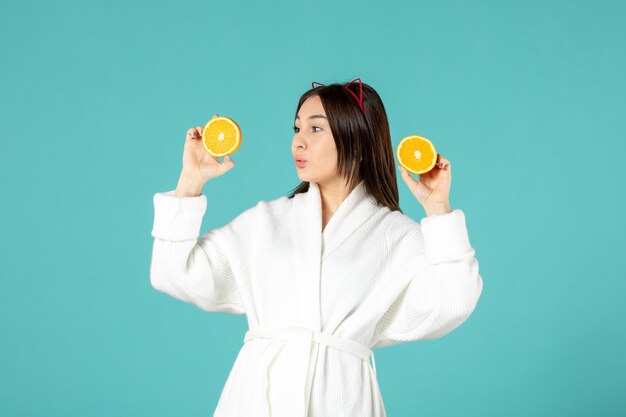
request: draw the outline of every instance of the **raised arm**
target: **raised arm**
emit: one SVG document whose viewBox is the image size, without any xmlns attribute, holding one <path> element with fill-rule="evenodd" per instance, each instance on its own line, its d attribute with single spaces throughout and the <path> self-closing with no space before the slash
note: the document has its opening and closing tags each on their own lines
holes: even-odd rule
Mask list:
<svg viewBox="0 0 626 417">
<path fill-rule="evenodd" d="M 154 238 L 150 271 L 150 281 L 154 288 L 180 300 L 193 304 L 206 311 L 217 311 L 238 314 L 245 314 L 245 307 L 239 291 L 239 281 L 243 273 L 247 269 L 250 225 L 249 220 L 253 213 L 252 208 L 245 211 L 226 225 L 209 231 L 199 237 L 202 219 L 207 207 L 206 195 L 191 197 L 178 197 L 173 190 L 162 193 L 156 193 L 153 198 L 154 206 L 154 225 L 151 233 Z"/>
<path fill-rule="evenodd" d="M 482 291 L 483 284 L 474 250 L 470 244 L 463 210 L 457 209 L 446 214 L 423 217 L 420 223 L 415 224 L 398 243 L 399 258 L 407 260 L 405 264 L 399 266 L 395 271 L 409 277 L 392 304 L 378 322 L 373 339 L 373 348 L 377 348 L 422 339 L 432 339 L 443 336 L 456 328 L 468 318 L 474 310 Z"/>
</svg>

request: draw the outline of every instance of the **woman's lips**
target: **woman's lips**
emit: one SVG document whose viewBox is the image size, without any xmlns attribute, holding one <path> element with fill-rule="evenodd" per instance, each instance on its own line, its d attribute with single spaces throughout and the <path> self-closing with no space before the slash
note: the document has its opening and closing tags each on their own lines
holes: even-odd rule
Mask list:
<svg viewBox="0 0 626 417">
<path fill-rule="evenodd" d="M 295 163 L 297 167 L 302 168 L 306 166 L 307 161 L 301 160 L 295 160 Z"/>
</svg>

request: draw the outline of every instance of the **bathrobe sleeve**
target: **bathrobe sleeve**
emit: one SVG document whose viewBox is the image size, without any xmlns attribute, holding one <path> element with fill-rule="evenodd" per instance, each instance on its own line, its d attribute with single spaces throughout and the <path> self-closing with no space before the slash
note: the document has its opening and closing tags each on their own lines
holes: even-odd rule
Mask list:
<svg viewBox="0 0 626 417">
<path fill-rule="evenodd" d="M 464 212 L 458 208 L 449 213 L 425 217 L 418 223 L 413 221 L 414 226 L 400 241 L 398 250 L 403 250 L 407 254 L 402 257 L 408 261 L 394 269 L 400 276 L 402 271 L 408 271 L 409 280 L 401 289 L 399 294 L 377 324 L 374 336 L 373 348 L 377 348 L 422 339 L 433 339 L 443 336 L 456 328 L 467 319 L 474 310 L 481 293 L 483 284 L 474 250 L 470 245 Z"/>
<path fill-rule="evenodd" d="M 153 196 L 154 210 L 154 221 L 151 235 L 154 237 L 150 270 L 151 285 L 157 290 L 183 301 L 193 304 L 206 311 L 244 314 L 245 310 L 239 290 L 241 276 L 247 267 L 248 239 L 252 209 L 246 210 L 226 225 L 211 230 L 200 236 L 201 223 L 207 207 L 207 197 L 203 194 L 196 197 L 178 197 L 172 191 L 157 193 Z"/>
</svg>

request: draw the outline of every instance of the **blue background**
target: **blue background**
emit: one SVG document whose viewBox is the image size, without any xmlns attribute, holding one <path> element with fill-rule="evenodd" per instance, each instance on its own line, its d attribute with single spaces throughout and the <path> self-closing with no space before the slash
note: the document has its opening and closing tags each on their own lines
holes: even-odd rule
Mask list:
<svg viewBox="0 0 626 417">
<path fill-rule="evenodd" d="M 463 209 L 484 282 L 484 292 L 473 315 L 460 328 L 440 339 L 399 345 L 375 351 L 381 391 L 389 416 L 625 416 L 626 258 L 623 173 L 626 53 L 626 3 L 619 1 L 445 1 L 323 2 L 279 1 L 269 2 L 202 1 L 3 2 L 0 7 L 1 95 L 2 244 L 0 306 L 0 415 L 5 416 L 212 416 L 212 412 L 247 329 L 245 316 L 209 313 L 153 290 L 149 280 L 154 192 L 175 189 L 181 167 L 186 129 L 203 124 L 215 113 L 233 117 L 243 128 L 243 145 L 233 157 L 237 167 L 204 186 L 209 203 L 202 230 L 219 227 L 256 202 L 284 196 L 299 183 L 290 151 L 296 100 L 315 80 L 325 84 L 360 77 L 379 91 L 389 115 L 394 148 L 408 133 L 428 136 L 452 165 L 451 207 Z M 399 177 L 402 210 L 418 221 L 426 214 Z"/>
</svg>

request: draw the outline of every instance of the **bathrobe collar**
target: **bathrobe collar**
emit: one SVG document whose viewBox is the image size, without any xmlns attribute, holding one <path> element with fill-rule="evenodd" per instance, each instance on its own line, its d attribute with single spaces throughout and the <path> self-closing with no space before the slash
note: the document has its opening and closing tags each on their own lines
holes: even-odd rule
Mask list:
<svg viewBox="0 0 626 417">
<path fill-rule="evenodd" d="M 364 181 L 362 180 L 357 185 L 342 202 L 330 219 L 322 233 L 322 202 L 319 184 L 311 181 L 308 193 L 309 215 L 312 216 L 311 223 L 315 229 L 317 234 L 321 236 L 321 246 L 322 259 L 329 254 L 342 243 L 360 226 L 368 219 L 370 218 L 379 207 L 372 196 L 367 194 Z"/>
<path fill-rule="evenodd" d="M 306 327 L 312 330 L 321 330 L 319 297 L 321 269 L 321 264 L 324 258 L 330 254 L 377 211 L 385 206 L 378 205 L 373 196 L 366 192 L 363 179 L 349 194 L 342 202 L 332 216 L 322 232 L 322 204 L 319 186 L 317 182 L 310 182 L 308 191 L 294 195 L 295 223 L 293 241 L 297 242 L 292 249 L 298 272 L 297 276 L 298 298 L 298 304 L 301 308 L 290 318 L 292 324 Z"/>
</svg>

